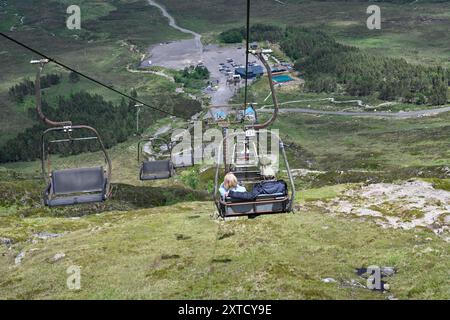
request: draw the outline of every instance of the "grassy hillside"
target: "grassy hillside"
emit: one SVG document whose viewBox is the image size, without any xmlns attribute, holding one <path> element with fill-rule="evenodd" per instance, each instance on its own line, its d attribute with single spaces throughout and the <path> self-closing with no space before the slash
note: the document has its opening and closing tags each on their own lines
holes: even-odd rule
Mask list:
<svg viewBox="0 0 450 320">
<path fill-rule="evenodd" d="M 445 12 L 450 12 L 450 3 L 442 1 L 377 1 L 382 13 L 382 29 L 373 31 L 367 29 L 366 24 L 367 17 L 366 8 L 374 2 L 364 0 L 342 1 L 325 1 L 291 0 L 282 1 L 287 5 L 282 5 L 272 0 L 253 1 L 252 8 L 252 22 L 271 23 L 283 25 L 296 24 L 306 26 L 316 27 L 335 35 L 342 42 L 366 48 L 379 53 L 404 57 L 411 61 L 426 63 L 449 63 L 447 52 L 450 43 L 446 35 L 450 25 L 450 16 Z M 245 2 L 234 0 L 216 0 L 210 1 L 196 0 L 185 2 L 174 0 L 160 0 L 179 21 L 181 25 L 201 32 L 219 32 L 231 27 L 244 25 L 245 20 Z"/>
<path fill-rule="evenodd" d="M 148 5 L 145 0 L 79 1 L 83 16 L 82 31 L 70 31 L 65 28 L 65 10 L 69 2 L 65 0 L 45 0 L 45 2 L 9 1 L 0 7 L 0 30 L 58 59 L 126 92 L 135 87 L 145 101 L 151 101 L 156 93 L 174 89 L 173 85 L 166 79 L 154 75 L 132 74 L 126 71 L 127 65 L 138 61 L 143 50 L 152 44 L 188 36 L 170 27 L 157 9 Z M 270 0 L 263 0 L 252 4 L 252 22 L 259 22 L 279 24 L 300 24 L 319 28 L 336 36 L 340 41 L 388 55 L 401 56 L 416 62 L 448 64 L 447 45 L 445 33 L 450 23 L 450 17 L 444 14 L 449 8 L 447 2 L 421 1 L 406 5 L 401 1 L 378 2 L 382 9 L 383 27 L 382 31 L 368 31 L 365 25 L 367 1 L 310 1 L 288 0 L 284 6 Z M 0 63 L 3 71 L 0 75 L 0 109 L 4 116 L 0 121 L 0 144 L 12 137 L 33 123 L 22 111 L 33 104 L 31 96 L 23 105 L 14 104 L 6 95 L 8 88 L 19 82 L 25 77 L 34 77 L 34 69 L 27 63 L 34 55 L 2 39 L 2 47 Z M 215 0 L 206 2 L 198 0 L 186 2 L 161 0 L 182 26 L 204 33 L 217 33 L 227 28 L 243 24 L 245 13 L 244 2 Z M 66 81 L 48 91 L 48 99 L 56 99 L 57 94 L 65 95 L 76 90 L 83 89 L 104 95 L 106 99 L 117 100 L 118 97 L 82 79 L 76 86 Z"/>
<path fill-rule="evenodd" d="M 425 230 L 409 231 L 385 230 L 366 222 L 350 221 L 324 216 L 317 211 L 303 208 L 296 214 L 268 216 L 254 220 L 219 222 L 211 219 L 210 215 L 214 210 L 212 204 L 207 202 L 193 202 L 160 208 L 139 210 L 126 213 L 115 212 L 73 220 L 65 218 L 53 218 L 60 226 L 52 230 L 59 231 L 62 226 L 70 225 L 77 230 L 59 238 L 18 245 L 12 250 L 0 249 L 0 272 L 4 275 L 0 284 L 0 298 L 43 299 L 47 298 L 80 299 L 178 299 L 234 299 L 238 298 L 249 299 L 386 299 L 389 294 L 402 299 L 448 299 L 448 277 L 449 245 Z M 372 292 L 356 286 L 365 280 L 356 276 L 354 269 L 368 264 L 395 265 L 399 272 L 387 280 L 393 290 L 388 294 Z M 71 291 L 66 288 L 67 268 L 73 264 L 81 267 L 81 291 Z M 11 267 L 14 263 L 14 252 L 25 251 L 25 256 L 20 266 Z M 66 257 L 56 262 L 51 261 L 56 253 L 64 253 Z M 26 223 L 35 224 L 46 219 L 26 218 Z M 321 279 L 334 278 L 337 283 L 324 283 Z"/>
<path fill-rule="evenodd" d="M 296 158 L 304 163 L 296 166 L 305 165 L 304 161 L 309 161 L 311 169 L 328 170 L 349 170 L 354 169 L 377 170 L 386 170 L 427 166 L 448 166 L 450 156 L 447 146 L 447 142 L 450 131 L 448 124 L 449 114 L 438 117 L 432 117 L 421 120 L 415 119 L 404 120 L 372 119 L 361 118 L 296 115 L 285 116 L 274 126 L 284 133 L 288 142 L 301 147 L 300 153 L 302 158 Z"/>
<path fill-rule="evenodd" d="M 323 205 L 346 191 L 371 182 L 403 180 L 418 176 L 438 177 L 445 174 L 432 165 L 445 165 L 449 155 L 445 152 L 447 116 L 402 121 L 304 116 L 282 116 L 277 124 L 289 147 L 292 168 L 306 168 L 308 159 L 314 169 L 326 170 L 321 173 L 297 177 L 297 213 L 227 221 L 212 219 L 215 209 L 204 187 L 211 178 L 208 172 L 202 175 L 199 189 L 194 191 L 185 185 L 180 175 L 170 180 L 153 183 L 141 183 L 137 180 L 136 145 L 132 140 L 112 148 L 110 152 L 115 170 L 113 199 L 103 204 L 54 209 L 42 208 L 40 193 L 44 186 L 39 177 L 39 162 L 7 164 L 0 176 L 0 237 L 10 239 L 12 246 L 0 245 L 0 272 L 4 275 L 0 283 L 0 298 L 82 298 L 95 299 L 118 298 L 281 298 L 304 299 L 386 299 L 389 295 L 402 299 L 448 299 L 448 273 L 450 248 L 443 238 L 435 235 L 431 229 L 420 227 L 409 230 L 383 228 L 369 217 L 335 215 Z M 383 294 L 364 289 L 365 280 L 355 274 L 354 269 L 371 264 L 393 266 L 398 272 L 387 280 L 392 290 Z M 99 154 L 93 154 L 53 159 L 53 165 L 60 167 L 97 163 Z M 82 266 L 81 291 L 66 290 L 66 269 L 72 265 Z M 404 215 L 404 209 L 393 207 L 384 214 L 390 217 Z M 448 180 L 433 179 L 436 187 L 448 190 Z M 46 240 L 39 239 L 41 233 L 63 234 L 57 238 Z M 15 265 L 15 259 L 21 251 L 26 253 L 20 265 Z M 426 168 L 402 172 L 402 167 L 413 169 L 416 164 Z M 52 260 L 57 253 L 64 253 L 65 257 L 56 262 Z M 325 283 L 324 278 L 333 278 L 337 282 Z"/>
<path fill-rule="evenodd" d="M 108 150 L 113 164 L 113 196 L 106 203 L 49 209 L 43 206 L 41 198 L 44 187 L 39 161 L 0 164 L 0 299 L 269 299 L 450 299 L 449 269 L 450 265 L 450 216 L 448 212 L 450 195 L 448 143 L 450 112 L 438 116 L 398 120 L 392 119 L 282 114 L 274 125 L 281 133 L 295 177 L 297 193 L 296 213 L 224 220 L 215 218 L 216 210 L 211 200 L 212 170 L 198 166 L 177 172 L 170 180 L 143 182 L 138 181 L 137 137 L 132 137 Z M 158 11 L 143 0 L 77 1 L 85 13 L 81 31 L 73 32 L 64 29 L 65 8 L 73 1 L 65 0 L 26 1 L 0 1 L 0 29 L 72 66 L 128 93 L 134 88 L 142 99 L 158 106 L 170 100 L 175 84 L 162 77 L 127 72 L 126 67 L 139 61 L 141 51 L 151 44 L 186 37 L 169 27 Z M 409 5 L 399 1 L 381 2 L 384 22 L 383 31 L 367 32 L 365 26 L 367 1 L 312 1 L 286 0 L 286 7 L 271 0 L 254 1 L 253 18 L 255 22 L 286 24 L 304 24 L 326 30 L 345 42 L 375 51 L 398 56 L 404 53 L 410 61 L 448 64 L 446 50 L 450 43 L 441 36 L 450 24 L 449 4 L 419 1 Z M 0 144 L 36 122 L 27 115 L 34 98 L 28 95 L 22 103 L 12 103 L 7 95 L 8 88 L 26 77 L 33 78 L 34 69 L 27 62 L 36 56 L 0 39 L 0 112 Z M 209 40 L 228 27 L 241 26 L 245 15 L 244 1 L 188 1 L 160 0 L 179 21 L 180 25 L 206 34 Z M 44 90 L 44 97 L 51 104 L 56 103 L 58 94 L 67 97 L 81 89 L 103 95 L 107 101 L 118 102 L 120 98 L 84 80 L 72 84 L 64 70 L 50 65 L 46 72 L 63 74 L 61 83 Z M 395 267 L 396 274 L 384 279 L 392 289 L 383 293 L 365 289 L 366 279 L 357 275 L 354 269 L 370 265 Z M 55 168 L 102 165 L 102 156 L 98 151 L 70 156 L 53 156 L 51 164 Z M 299 102 L 283 106 L 339 110 L 364 110 L 353 102 L 340 105 L 325 101 Z M 306 93 L 294 87 L 279 90 L 280 101 L 326 99 L 331 95 Z M 251 99 L 260 105 L 269 104 L 267 81 L 264 77 L 250 88 Z M 81 266 L 81 290 L 69 290 L 66 285 L 67 267 Z M 187 127 L 186 122 L 165 117 L 143 130 L 151 135 L 164 126 Z M 385 104 L 373 95 L 363 101 L 381 110 L 401 110 L 412 105 Z M 393 196 L 390 188 L 401 188 L 406 182 L 418 185 L 413 193 Z M 431 221 L 410 227 L 418 218 Z M 353 98 L 334 94 L 333 98 L 346 101 Z"/>
<path fill-rule="evenodd" d="M 149 100 L 160 92 L 171 91 L 172 85 L 167 79 L 149 74 L 130 73 L 126 69 L 128 64 L 136 64 L 147 47 L 162 41 L 184 38 L 186 35 L 168 26 L 167 21 L 158 10 L 148 5 L 145 0 L 131 1 L 127 0 L 101 1 L 78 1 L 82 12 L 82 26 L 80 31 L 66 29 L 65 23 L 67 6 L 70 1 L 28 1 L 21 0 L 13 2 L 8 0 L 7 5 L 0 7 L 0 30 L 42 52 L 104 82 L 128 93 L 134 88 L 139 92 L 141 98 Z M 29 65 L 29 61 L 39 57 L 1 37 L 0 66 L 2 71 L 0 75 L 0 109 L 3 115 L 0 121 L 0 144 L 33 123 L 22 111 L 32 104 L 32 98 L 25 102 L 25 106 L 17 105 L 8 98 L 7 91 L 11 86 L 18 83 L 26 77 L 34 80 L 35 67 Z M 104 95 L 106 99 L 116 101 L 121 98 L 85 80 L 81 80 L 76 86 L 65 81 L 60 85 L 49 90 L 46 99 L 56 99 L 55 95 L 67 95 L 76 90 L 83 89 Z M 50 65 L 45 72 L 62 72 L 62 70 Z M 23 24 L 15 19 L 16 15 L 23 18 Z"/>
</svg>

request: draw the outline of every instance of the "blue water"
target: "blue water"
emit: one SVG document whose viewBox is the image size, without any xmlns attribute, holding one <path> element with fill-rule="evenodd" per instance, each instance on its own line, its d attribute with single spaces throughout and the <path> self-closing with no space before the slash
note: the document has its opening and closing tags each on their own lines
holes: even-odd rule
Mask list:
<svg viewBox="0 0 450 320">
<path fill-rule="evenodd" d="M 288 75 L 278 75 L 273 77 L 273 81 L 277 83 L 282 83 L 287 82 L 295 80 L 294 79 Z"/>
</svg>

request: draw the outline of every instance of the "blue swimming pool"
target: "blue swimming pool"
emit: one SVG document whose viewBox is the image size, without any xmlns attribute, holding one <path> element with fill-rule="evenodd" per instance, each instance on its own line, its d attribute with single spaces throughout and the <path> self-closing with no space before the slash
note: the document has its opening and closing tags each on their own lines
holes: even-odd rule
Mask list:
<svg viewBox="0 0 450 320">
<path fill-rule="evenodd" d="M 273 76 L 273 79 L 274 83 L 283 83 L 291 81 L 295 80 L 294 79 L 288 75 L 276 75 L 278 76 Z"/>
</svg>

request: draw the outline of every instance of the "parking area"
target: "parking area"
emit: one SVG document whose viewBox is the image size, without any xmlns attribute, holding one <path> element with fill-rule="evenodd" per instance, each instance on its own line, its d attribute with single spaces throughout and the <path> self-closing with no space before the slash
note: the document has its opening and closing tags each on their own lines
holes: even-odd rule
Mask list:
<svg viewBox="0 0 450 320">
<path fill-rule="evenodd" d="M 233 77 L 235 68 L 240 66 L 245 67 L 245 48 L 238 45 L 232 45 L 222 46 L 215 44 L 208 45 L 203 47 L 194 39 L 191 39 L 159 44 L 150 48 L 149 57 L 142 62 L 141 67 L 154 66 L 160 66 L 173 69 L 181 70 L 188 66 L 203 63 L 210 72 L 210 79 L 211 85 L 206 88 L 204 92 L 211 97 L 211 105 L 222 105 L 227 104 L 229 100 L 236 92 L 243 83 L 236 76 L 235 81 L 230 81 Z M 250 56 L 249 62 L 256 62 L 257 58 Z"/>
</svg>

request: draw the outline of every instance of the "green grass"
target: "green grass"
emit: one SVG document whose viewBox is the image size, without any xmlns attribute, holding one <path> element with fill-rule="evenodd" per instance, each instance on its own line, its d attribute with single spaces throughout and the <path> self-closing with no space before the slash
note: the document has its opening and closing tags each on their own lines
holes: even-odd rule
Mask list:
<svg viewBox="0 0 450 320">
<path fill-rule="evenodd" d="M 284 7 L 271 0 L 262 0 L 252 5 L 252 22 L 272 23 L 279 25 L 294 24 L 319 28 L 336 36 L 340 41 L 388 55 L 405 57 L 410 61 L 422 63 L 443 63 L 449 65 L 447 50 L 450 43 L 446 34 L 450 24 L 450 16 L 445 13 L 450 11 L 450 4 L 445 2 L 436 3 L 418 2 L 413 5 L 382 2 L 376 3 L 381 7 L 382 19 L 382 29 L 373 31 L 367 29 L 366 22 L 368 16 L 365 12 L 369 4 L 365 1 L 314 1 L 294 0 L 284 1 L 288 4 Z M 244 25 L 246 8 L 245 3 L 238 1 L 225 1 L 219 0 L 211 1 L 195 0 L 187 2 L 182 2 L 175 0 L 161 0 L 182 26 L 204 33 L 218 33 L 228 28 Z"/>
<path fill-rule="evenodd" d="M 432 183 L 434 188 L 437 189 L 448 191 L 450 191 L 450 179 L 443 179 L 432 178 L 428 179 L 425 179 L 425 181 Z"/>
<path fill-rule="evenodd" d="M 94 20 L 96 20 L 101 17 L 107 16 L 113 11 L 117 8 L 112 4 L 107 2 L 101 1 L 77 0 L 79 1 L 65 0 L 57 0 L 56 2 L 60 3 L 66 7 L 68 7 L 71 5 L 78 5 L 82 13 L 82 21 L 84 22 Z"/>
<path fill-rule="evenodd" d="M 71 31 L 66 29 L 64 21 L 61 16 L 65 11 L 68 1 L 57 2 L 46 0 L 46 3 L 20 0 L 9 5 L 7 10 L 1 12 L 2 16 L 11 17 L 17 12 L 21 16 L 25 16 L 24 25 L 9 35 L 66 64 L 105 83 L 128 93 L 134 88 L 138 91 L 139 97 L 150 102 L 154 96 L 162 92 L 173 91 L 174 87 L 167 79 L 153 75 L 126 72 L 127 64 L 135 65 L 150 45 L 164 41 L 185 38 L 186 35 L 168 26 L 166 19 L 161 16 L 158 10 L 150 6 L 144 0 L 103 2 L 79 1 L 83 18 L 81 31 Z M 34 104 L 32 97 L 27 100 L 25 107 L 10 100 L 7 95 L 8 89 L 26 78 L 34 79 L 36 69 L 29 65 L 29 61 L 39 57 L 2 38 L 0 41 L 2 46 L 0 64 L 2 71 L 0 75 L 0 107 L 4 116 L 0 121 L 0 145 L 34 123 L 21 111 Z M 66 95 L 79 89 L 85 89 L 91 92 L 102 94 L 107 100 L 119 101 L 120 97 L 86 80 L 82 80 L 76 85 L 64 82 L 59 86 L 49 89 L 47 98 L 54 102 L 59 94 Z M 62 70 L 50 65 L 44 71 L 49 72 Z M 0 31 L 5 32 L 9 31 L 9 27 L 1 24 Z M 131 45 L 135 45 L 137 50 L 131 51 Z"/>
<path fill-rule="evenodd" d="M 56 219 L 61 225 L 68 224 L 78 229 L 59 238 L 32 244 L 23 243 L 15 245 L 12 250 L 2 249 L 4 254 L 0 255 L 0 270 L 3 275 L 0 285 L 0 298 L 18 299 L 185 299 L 385 299 L 386 295 L 359 288 L 345 287 L 345 282 L 354 279 L 364 284 L 365 280 L 355 275 L 354 268 L 375 264 L 394 266 L 399 272 L 388 280 L 392 294 L 401 299 L 449 299 L 448 274 L 450 248 L 447 244 L 427 231 L 404 231 L 383 229 L 368 222 L 364 223 L 326 216 L 312 210 L 292 214 L 261 217 L 257 219 L 220 222 L 212 220 L 209 215 L 215 210 L 209 202 L 192 202 L 161 208 L 140 210 L 126 213 L 110 212 L 99 217 L 91 216 L 76 220 Z M 81 267 L 81 291 L 71 291 L 66 288 L 67 268 L 73 264 Z M 27 252 L 20 266 L 12 267 L 14 256 L 20 250 Z M 58 252 L 64 252 L 66 257 L 54 264 L 50 260 Z M 320 280 L 329 277 L 336 279 L 339 283 L 324 283 Z M 433 237 L 433 242 L 424 241 L 428 237 Z"/>
<path fill-rule="evenodd" d="M 144 183 L 138 182 L 137 137 L 109 149 L 113 164 L 113 197 L 107 203 L 52 209 L 43 207 L 40 196 L 45 184 L 40 178 L 39 161 L 0 165 L 0 236 L 13 240 L 13 247 L 0 246 L 0 299 L 144 299 L 268 299 L 385 299 L 388 295 L 345 285 L 352 279 L 365 283 L 353 270 L 358 267 L 371 265 L 394 266 L 399 273 L 387 280 L 395 297 L 402 299 L 450 299 L 448 276 L 450 246 L 429 230 L 419 228 L 407 231 L 381 228 L 373 222 L 333 217 L 315 202 L 331 200 L 356 184 L 399 181 L 418 176 L 432 182 L 435 188 L 449 190 L 449 184 L 441 167 L 449 165 L 447 147 L 449 114 L 419 119 L 399 120 L 321 116 L 291 114 L 281 116 L 274 127 L 279 128 L 288 151 L 291 167 L 325 170 L 295 179 L 298 201 L 296 214 L 276 215 L 222 222 L 211 218 L 215 209 L 206 190 L 210 190 L 213 170 L 200 173 L 198 190 L 192 190 L 183 182 L 182 173 L 170 180 Z M 25 26 L 19 26 L 14 36 L 109 84 L 128 92 L 134 87 L 141 98 L 148 101 L 161 92 L 173 91 L 174 85 L 162 77 L 127 73 L 126 66 L 139 60 L 139 53 L 130 51 L 123 41 L 137 45 L 141 51 L 149 44 L 186 37 L 170 28 L 157 10 L 146 5 L 145 1 L 79 1 L 86 19 L 77 41 L 61 24 L 57 17 L 70 1 L 63 0 L 45 10 L 34 1 L 21 1 L 10 4 L 7 15 L 0 11 L 0 30 L 4 31 L 19 21 L 12 13 L 26 13 Z M 404 53 L 408 60 L 425 63 L 446 62 L 445 49 L 448 44 L 440 31 L 448 27 L 450 16 L 445 14 L 449 4 L 417 4 L 417 10 L 404 10 L 403 6 L 382 3 L 383 16 L 386 20 L 382 32 L 369 33 L 365 28 L 365 3 L 333 1 L 288 1 L 289 7 L 278 6 L 274 1 L 264 0 L 253 6 L 254 22 L 292 23 L 318 26 L 331 32 L 342 41 L 375 51 L 398 56 Z M 0 106 L 4 116 L 0 121 L 0 144 L 34 122 L 25 113 L 34 104 L 30 96 L 20 106 L 10 102 L 6 95 L 7 89 L 25 77 L 32 78 L 34 70 L 26 63 L 34 56 L 1 40 Z M 193 0 L 189 2 L 162 0 L 183 26 L 206 33 L 209 40 L 226 28 L 243 24 L 245 8 L 243 2 Z M 62 84 L 45 90 L 45 98 L 54 105 L 57 95 L 66 96 L 81 89 L 100 94 L 117 103 L 119 98 L 83 80 L 76 84 L 69 83 L 64 72 Z M 52 157 L 52 166 L 60 168 L 101 164 L 101 153 L 93 153 L 67 157 Z M 82 266 L 81 291 L 66 289 L 67 268 L 72 265 Z M 279 101 L 325 98 L 330 96 L 293 90 L 279 92 Z M 252 98 L 261 105 L 269 92 L 264 78 L 251 87 Z M 420 210 L 404 210 L 383 205 L 389 212 L 405 219 L 421 216 Z M 162 119 L 145 130 L 148 135 L 167 123 L 180 128 L 187 124 Z M 329 102 L 306 102 L 285 107 L 329 108 Z M 38 232 L 62 233 L 62 237 L 44 241 L 34 238 Z M 441 19 L 430 24 L 416 23 L 419 15 Z M 14 266 L 14 258 L 21 251 L 27 252 L 21 266 Z M 51 257 L 62 251 L 67 256 L 58 262 L 51 262 Z M 393 111 L 415 107 L 408 105 L 389 106 Z M 332 105 L 333 109 L 356 108 L 350 105 Z M 63 72 L 58 68 L 50 65 L 46 72 Z M 374 105 L 382 102 L 369 96 L 367 102 Z M 330 277 L 338 283 L 325 283 L 320 280 Z M 31 13 L 43 18 L 30 21 Z M 352 98 L 335 95 L 335 99 L 348 100 Z"/>
<path fill-rule="evenodd" d="M 425 166 L 447 166 L 449 161 L 449 154 L 446 146 L 448 138 L 448 120 L 450 115 L 445 113 L 435 117 L 409 119 L 405 120 L 349 117 L 341 116 L 320 116 L 295 114 L 281 115 L 274 127 L 279 129 L 287 144 L 292 145 L 291 151 L 296 155 L 292 157 L 293 167 L 307 167 L 320 170 L 386 170 Z"/>
<path fill-rule="evenodd" d="M 301 202 L 306 201 L 313 201 L 331 199 L 336 197 L 341 193 L 350 187 L 349 185 L 344 185 L 346 184 L 341 185 L 337 184 L 339 185 L 328 186 L 317 188 L 311 189 L 301 190 L 299 197 Z"/>
<path fill-rule="evenodd" d="M 115 170 L 113 198 L 104 204 L 54 209 L 42 208 L 40 193 L 44 185 L 38 178 L 39 162 L 7 164 L 3 166 L 21 173 L 2 171 L 0 187 L 0 236 L 12 239 L 14 244 L 11 250 L 1 247 L 0 272 L 4 275 L 0 283 L 0 298 L 56 299 L 112 299 L 137 298 L 161 299 L 204 298 L 227 299 L 239 298 L 256 299 L 385 299 L 387 295 L 347 286 L 347 282 L 353 279 L 364 284 L 365 280 L 355 275 L 354 268 L 376 264 L 394 266 L 399 272 L 387 280 L 395 297 L 402 299 L 449 299 L 448 274 L 450 248 L 446 242 L 428 230 L 420 228 L 408 231 L 382 228 L 370 221 L 357 221 L 342 217 L 332 217 L 314 202 L 334 198 L 353 185 L 349 182 L 365 182 L 382 173 L 369 170 L 367 174 L 350 171 L 346 173 L 355 177 L 356 181 L 344 181 L 347 177 L 333 171 L 315 174 L 315 179 L 297 178 L 297 213 L 223 222 L 210 218 L 215 209 L 211 202 L 194 202 L 210 198 L 204 192 L 213 171 L 206 171 L 200 177 L 200 191 L 194 192 L 183 185 L 179 177 L 166 181 L 143 184 L 137 181 L 136 141 L 132 139 L 109 150 Z M 368 159 L 361 156 L 363 149 L 375 163 L 389 160 L 389 165 L 381 170 L 420 163 L 430 165 L 436 163 L 427 158 L 430 154 L 448 159 L 444 151 L 427 153 L 432 139 L 437 147 L 445 144 L 448 115 L 430 118 L 398 121 L 339 117 L 296 116 L 282 116 L 277 124 L 289 145 L 292 168 L 299 168 L 299 159 L 292 147 L 292 142 L 301 147 L 300 154 L 314 160 L 313 165 L 319 167 L 355 169 Z M 93 153 L 52 160 L 54 166 L 93 165 L 101 154 Z M 82 290 L 72 292 L 66 288 L 66 269 L 72 265 L 82 266 Z M 46 241 L 30 242 L 38 232 L 64 233 L 62 237 Z M 389 211 L 406 219 L 420 216 L 420 210 L 407 211 L 396 208 Z M 408 155 L 415 161 L 401 161 L 406 147 L 415 148 L 415 154 Z M 22 265 L 14 267 L 14 258 L 21 250 L 26 252 Z M 58 252 L 64 252 L 67 256 L 54 264 L 50 259 Z M 169 121 L 165 119 L 150 128 L 149 134 Z M 335 278 L 338 283 L 322 283 L 322 278 Z M 397 130 L 401 133 L 398 144 L 387 140 L 397 136 Z M 434 178 L 435 184 L 442 181 Z M 393 178 L 387 170 L 386 175 Z"/>
</svg>

